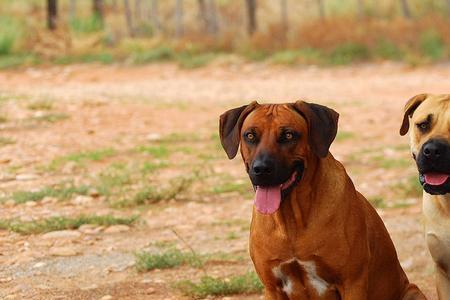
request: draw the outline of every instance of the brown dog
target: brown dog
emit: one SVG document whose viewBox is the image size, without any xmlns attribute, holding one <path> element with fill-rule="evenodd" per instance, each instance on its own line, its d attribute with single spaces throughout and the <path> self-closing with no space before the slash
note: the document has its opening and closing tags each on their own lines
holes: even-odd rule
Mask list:
<svg viewBox="0 0 450 300">
<path fill-rule="evenodd" d="M 412 154 L 417 164 L 419 174 L 419 179 L 424 189 L 423 200 L 423 211 L 425 218 L 425 234 L 429 250 L 436 265 L 436 282 L 439 299 L 444 300 L 450 300 L 450 95 L 436 95 L 420 94 L 409 100 L 405 106 L 403 122 L 400 131 L 400 135 L 405 135 L 408 131 L 411 123 L 410 141 Z"/>
<path fill-rule="evenodd" d="M 220 118 L 220 136 L 222 144 L 229 158 L 235 158 L 240 144 L 242 157 L 250 178 L 256 190 L 256 195 L 250 234 L 250 253 L 256 270 L 265 287 L 265 299 L 324 299 L 367 300 L 427 299 L 415 285 L 410 284 L 399 263 L 393 244 L 381 219 L 362 195 L 356 191 L 344 168 L 329 152 L 329 147 L 337 133 L 338 114 L 331 109 L 320 105 L 299 101 L 291 104 L 272 104 L 260 105 L 256 102 L 225 112 Z"/>
</svg>

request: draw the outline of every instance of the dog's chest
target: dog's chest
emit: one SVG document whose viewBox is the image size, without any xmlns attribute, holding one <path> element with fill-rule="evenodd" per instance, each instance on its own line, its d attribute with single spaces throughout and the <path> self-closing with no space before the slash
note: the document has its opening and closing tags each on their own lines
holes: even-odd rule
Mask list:
<svg viewBox="0 0 450 300">
<path fill-rule="evenodd" d="M 272 272 L 278 283 L 278 288 L 282 290 L 289 298 L 296 298 L 301 296 L 307 299 L 324 299 L 331 287 L 330 283 L 320 276 L 317 264 L 314 260 L 306 261 L 300 260 L 296 258 L 287 260 L 272 268 Z"/>
</svg>

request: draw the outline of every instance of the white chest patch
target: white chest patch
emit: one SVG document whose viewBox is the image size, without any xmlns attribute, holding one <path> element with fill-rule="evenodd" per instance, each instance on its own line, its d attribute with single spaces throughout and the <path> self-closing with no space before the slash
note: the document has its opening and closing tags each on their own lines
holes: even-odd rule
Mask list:
<svg viewBox="0 0 450 300">
<path fill-rule="evenodd" d="M 293 293 L 294 289 L 293 279 L 288 276 L 282 272 L 282 266 L 290 263 L 296 262 L 305 270 L 308 282 L 313 289 L 317 292 L 318 296 L 322 296 L 326 291 L 329 287 L 329 283 L 320 277 L 317 273 L 316 265 L 314 261 L 302 261 L 294 258 L 280 264 L 279 266 L 273 268 L 272 271 L 275 277 L 282 281 L 282 289 L 288 296 Z"/>
</svg>

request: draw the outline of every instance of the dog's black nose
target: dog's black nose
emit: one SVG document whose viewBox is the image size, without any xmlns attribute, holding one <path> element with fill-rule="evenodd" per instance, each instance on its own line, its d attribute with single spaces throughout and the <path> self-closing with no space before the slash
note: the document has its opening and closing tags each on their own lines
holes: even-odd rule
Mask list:
<svg viewBox="0 0 450 300">
<path fill-rule="evenodd" d="M 259 176 L 265 175 L 269 175 L 273 173 L 274 169 L 274 163 L 271 161 L 267 159 L 258 159 L 253 162 L 252 170 L 253 170 L 254 175 Z"/>
<path fill-rule="evenodd" d="M 422 150 L 423 156 L 430 160 L 434 160 L 438 159 L 446 153 L 444 152 L 448 150 L 445 144 L 437 140 L 432 140 L 423 145 Z"/>
<path fill-rule="evenodd" d="M 424 144 L 422 148 L 422 152 L 424 156 L 427 160 L 436 160 L 444 156 L 445 156 L 448 146 L 448 145 L 444 143 L 439 140 L 431 140 Z"/>
</svg>

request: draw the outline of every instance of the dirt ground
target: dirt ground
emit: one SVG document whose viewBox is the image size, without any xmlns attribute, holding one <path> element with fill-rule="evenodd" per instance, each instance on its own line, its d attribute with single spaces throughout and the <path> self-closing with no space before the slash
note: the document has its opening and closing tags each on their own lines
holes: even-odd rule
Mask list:
<svg viewBox="0 0 450 300">
<path fill-rule="evenodd" d="M 252 192 L 239 158 L 229 162 L 218 144 L 217 133 L 218 116 L 225 110 L 256 99 L 262 102 L 286 102 L 302 98 L 330 106 L 340 113 L 340 132 L 330 151 L 345 165 L 357 188 L 377 207 L 395 243 L 400 260 L 409 277 L 432 299 L 436 299 L 433 283 L 433 268 L 422 236 L 420 192 L 415 183 L 416 173 L 408 152 L 407 139 L 398 135 L 404 102 L 410 97 L 421 92 L 446 93 L 450 84 L 450 65 L 442 65 L 411 69 L 401 65 L 383 64 L 324 69 L 314 67 L 288 68 L 257 64 L 215 65 L 195 70 L 181 70 L 170 64 L 136 67 L 85 65 L 2 71 L 0 77 L 0 220 L 17 220 L 30 223 L 56 216 L 71 217 L 87 215 L 139 216 L 138 220 L 130 226 L 87 226 L 55 233 L 21 234 L 12 230 L 0 230 L 0 299 L 189 299 L 175 287 L 176 282 L 185 279 L 197 280 L 204 274 L 223 278 L 253 270 L 247 251 Z M 139 273 L 135 267 L 135 253 L 144 249 L 151 251 L 160 243 L 173 243 L 177 248 L 202 254 L 221 254 L 223 258 L 210 261 L 201 268 L 185 265 Z M 91 188 L 85 196 L 73 193 L 61 200 L 57 196 L 20 200 L 17 192 L 36 192 L 68 182 L 75 186 L 86 185 Z M 186 177 L 190 182 L 171 198 L 159 201 L 129 202 L 139 191 L 150 186 L 164 195 Z M 120 172 L 129 180 L 106 182 L 108 172 Z M 224 299 L 261 299 L 261 294 L 225 296 Z"/>
</svg>

